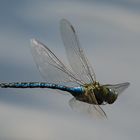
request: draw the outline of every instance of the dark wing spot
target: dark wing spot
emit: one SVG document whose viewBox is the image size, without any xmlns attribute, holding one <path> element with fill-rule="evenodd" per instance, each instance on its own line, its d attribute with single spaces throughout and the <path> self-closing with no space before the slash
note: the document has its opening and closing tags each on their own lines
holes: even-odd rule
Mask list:
<svg viewBox="0 0 140 140">
<path fill-rule="evenodd" d="M 71 24 L 71 28 L 74 33 L 75 33 L 75 30 L 73 26 Z"/>
</svg>

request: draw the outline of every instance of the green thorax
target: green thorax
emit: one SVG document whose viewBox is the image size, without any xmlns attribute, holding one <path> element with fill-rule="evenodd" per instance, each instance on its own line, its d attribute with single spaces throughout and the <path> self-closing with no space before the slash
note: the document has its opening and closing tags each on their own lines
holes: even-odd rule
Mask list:
<svg viewBox="0 0 140 140">
<path fill-rule="evenodd" d="M 90 96 L 90 99 L 91 97 L 94 101 L 94 104 L 100 104 L 98 105 L 102 104 L 107 103 L 111 104 L 114 103 L 114 102 L 117 98 L 117 94 L 113 91 L 107 87 L 99 84 L 98 82 L 93 82 L 95 83 L 87 84 L 84 85 L 85 93 L 86 96 Z"/>
</svg>

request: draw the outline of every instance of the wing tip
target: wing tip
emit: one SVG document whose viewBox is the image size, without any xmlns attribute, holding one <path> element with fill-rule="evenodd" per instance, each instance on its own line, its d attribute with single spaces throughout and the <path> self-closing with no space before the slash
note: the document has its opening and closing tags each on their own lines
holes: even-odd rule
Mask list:
<svg viewBox="0 0 140 140">
<path fill-rule="evenodd" d="M 38 43 L 38 41 L 34 38 L 32 39 L 30 39 L 31 44 L 33 45 L 37 45 Z"/>
<path fill-rule="evenodd" d="M 123 84 L 127 87 L 131 86 L 130 85 L 130 82 L 126 82 Z"/>
<path fill-rule="evenodd" d="M 68 22 L 68 20 L 64 18 L 63 17 L 60 21 L 60 23 Z"/>
<path fill-rule="evenodd" d="M 63 17 L 60 21 L 60 25 L 61 29 L 63 25 L 64 26 L 69 25 L 71 28 L 72 25 L 69 20 L 68 20 L 64 18 Z"/>
</svg>

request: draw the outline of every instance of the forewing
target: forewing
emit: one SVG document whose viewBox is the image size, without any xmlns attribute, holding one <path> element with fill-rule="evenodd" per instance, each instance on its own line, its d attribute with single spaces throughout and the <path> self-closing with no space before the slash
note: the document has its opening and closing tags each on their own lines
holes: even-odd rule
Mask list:
<svg viewBox="0 0 140 140">
<path fill-rule="evenodd" d="M 56 56 L 49 48 L 42 43 L 34 39 L 32 41 L 31 39 L 32 47 L 31 49 L 33 57 L 40 72 L 46 81 L 50 83 L 50 82 L 53 83 L 69 83 L 71 82 L 76 84 L 80 84 L 81 82 L 76 79 L 76 78 L 73 74 Z"/>
<path fill-rule="evenodd" d="M 104 85 L 111 89 L 115 91 L 116 93 L 116 94 L 120 95 L 125 89 L 129 87 L 130 83 L 127 82 L 123 83 L 112 85 Z"/>
<path fill-rule="evenodd" d="M 79 41 L 77 37 L 76 33 L 73 26 L 72 26 L 70 22 L 65 19 L 62 19 L 60 23 L 60 27 L 61 35 L 66 51 L 69 62 L 70 65 L 73 71 L 75 72 L 79 79 L 85 83 L 91 83 L 95 81 L 93 80 L 96 80 L 95 74 L 92 67 L 89 63 L 87 58 L 84 53 L 82 48 L 80 46 Z"/>
<path fill-rule="evenodd" d="M 102 109 L 102 108 L 97 105 L 90 104 L 76 100 L 75 98 L 72 98 L 69 102 L 70 107 L 75 111 L 86 114 L 90 115 L 91 117 L 102 118 L 107 118 L 107 117 L 105 113 Z"/>
</svg>

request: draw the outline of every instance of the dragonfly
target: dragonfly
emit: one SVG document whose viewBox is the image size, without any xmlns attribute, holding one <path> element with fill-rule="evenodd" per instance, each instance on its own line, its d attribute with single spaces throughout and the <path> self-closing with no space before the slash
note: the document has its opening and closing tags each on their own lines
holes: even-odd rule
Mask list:
<svg viewBox="0 0 140 140">
<path fill-rule="evenodd" d="M 0 88 L 48 88 L 69 93 L 73 96 L 69 103 L 71 106 L 84 104 L 89 105 L 88 111 L 91 112 L 91 110 L 94 110 L 96 114 L 101 117 L 106 118 L 107 118 L 106 112 L 102 109 L 102 105 L 111 104 L 112 104 L 116 101 L 118 97 L 130 84 L 129 82 L 122 83 L 116 84 L 101 84 L 96 80 L 96 76 L 94 72 L 93 68 L 89 61 L 80 45 L 76 32 L 73 26 L 69 21 L 65 19 L 61 19 L 60 24 L 60 31 L 63 43 L 65 47 L 66 52 L 68 61 L 69 63 L 69 67 L 65 64 L 57 57 L 53 51 L 41 42 L 36 39 L 32 39 L 31 42 L 31 51 L 36 64 L 41 74 L 44 78 L 46 82 L 19 82 L 3 83 L 5 82 L 0 83 Z"/>
</svg>

